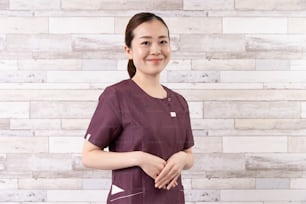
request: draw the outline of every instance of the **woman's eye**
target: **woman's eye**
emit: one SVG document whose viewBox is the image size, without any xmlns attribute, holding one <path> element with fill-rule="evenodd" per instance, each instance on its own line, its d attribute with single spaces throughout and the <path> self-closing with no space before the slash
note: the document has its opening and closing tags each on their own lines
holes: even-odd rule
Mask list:
<svg viewBox="0 0 306 204">
<path fill-rule="evenodd" d="M 160 41 L 160 44 L 167 44 L 169 42 L 167 40 L 164 40 Z"/>
<path fill-rule="evenodd" d="M 144 45 L 149 45 L 151 43 L 149 41 L 145 41 L 140 44 Z"/>
</svg>

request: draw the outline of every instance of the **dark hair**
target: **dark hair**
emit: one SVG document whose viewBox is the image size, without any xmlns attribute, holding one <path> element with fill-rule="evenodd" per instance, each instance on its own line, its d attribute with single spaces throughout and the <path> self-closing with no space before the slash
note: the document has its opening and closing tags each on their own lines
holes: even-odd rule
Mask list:
<svg viewBox="0 0 306 204">
<path fill-rule="evenodd" d="M 151 21 L 155 19 L 159 21 L 163 24 L 164 24 L 168 31 L 168 35 L 169 35 L 169 31 L 168 27 L 162 18 L 152 13 L 147 12 L 143 12 L 135 15 L 130 19 L 127 25 L 125 32 L 125 43 L 128 48 L 131 48 L 131 43 L 134 37 L 134 35 L 133 31 L 142 23 Z M 135 74 L 136 72 L 136 68 L 133 62 L 133 59 L 129 59 L 127 67 L 127 70 L 129 74 L 129 75 L 131 79 Z"/>
</svg>

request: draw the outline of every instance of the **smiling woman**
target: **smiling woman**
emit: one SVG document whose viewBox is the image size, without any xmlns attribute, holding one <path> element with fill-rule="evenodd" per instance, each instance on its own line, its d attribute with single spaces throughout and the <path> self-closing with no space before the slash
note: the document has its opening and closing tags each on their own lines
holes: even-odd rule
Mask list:
<svg viewBox="0 0 306 204">
<path fill-rule="evenodd" d="M 126 27 L 125 51 L 129 59 L 128 70 L 131 79 L 125 80 L 106 88 L 99 98 L 99 102 L 86 133 L 83 151 L 83 162 L 86 167 L 112 170 L 112 186 L 108 196 L 107 203 L 118 204 L 167 204 L 171 203 L 180 204 L 185 203 L 183 187 L 181 177 L 181 170 L 192 168 L 194 161 L 191 148 L 194 144 L 187 102 L 182 96 L 166 87 L 160 83 L 160 74 L 167 65 L 170 59 L 170 44 L 168 27 L 161 18 L 151 13 L 140 13 L 133 16 Z M 104 151 L 104 147 L 109 147 L 109 152 Z"/>
<path fill-rule="evenodd" d="M 142 25 L 137 27 L 134 31 L 135 36 L 130 47 L 126 46 L 125 49 L 128 56 L 130 60 L 132 60 L 136 68 L 135 79 L 141 77 L 140 75 L 158 75 L 165 67 L 168 63 L 170 58 L 170 49 L 168 31 L 167 27 L 162 23 L 158 20 L 151 20 L 153 21 L 143 23 Z"/>
<path fill-rule="evenodd" d="M 163 60 L 164 62 L 163 67 L 165 67 L 169 61 L 170 53 L 169 31 L 167 26 L 163 19 L 153 14 L 147 13 L 143 13 L 134 16 L 129 22 L 126 29 L 125 38 L 125 44 L 126 42 L 125 50 L 129 58 L 128 69 L 129 74 L 131 78 L 135 75 L 137 69 L 136 68 L 135 63 L 140 63 L 141 59 L 138 57 L 147 57 L 146 61 L 147 60 Z M 141 68 L 141 65 L 136 67 Z M 163 56 L 158 56 L 162 54 Z M 152 54 L 152 56 L 149 55 Z"/>
</svg>

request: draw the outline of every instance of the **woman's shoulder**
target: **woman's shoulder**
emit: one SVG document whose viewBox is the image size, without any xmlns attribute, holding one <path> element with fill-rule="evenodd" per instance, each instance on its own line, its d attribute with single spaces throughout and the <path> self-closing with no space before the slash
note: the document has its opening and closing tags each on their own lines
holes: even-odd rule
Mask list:
<svg viewBox="0 0 306 204">
<path fill-rule="evenodd" d="M 127 79 L 124 79 L 126 80 L 123 80 L 114 84 L 112 84 L 106 87 L 106 89 L 110 89 L 114 91 L 116 90 L 120 90 L 126 88 L 128 85 L 129 87 L 130 82 L 129 81 L 131 80 Z"/>
<path fill-rule="evenodd" d="M 104 88 L 104 89 L 101 95 L 119 95 L 121 97 L 127 93 L 130 86 L 130 83 L 128 79 L 124 80 L 123 80 L 114 84 L 108 86 Z"/>
</svg>

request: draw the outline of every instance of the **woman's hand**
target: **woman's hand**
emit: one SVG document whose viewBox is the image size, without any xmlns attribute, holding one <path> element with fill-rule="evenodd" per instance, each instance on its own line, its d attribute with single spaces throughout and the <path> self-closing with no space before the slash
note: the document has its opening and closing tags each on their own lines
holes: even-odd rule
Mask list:
<svg viewBox="0 0 306 204">
<path fill-rule="evenodd" d="M 151 154 L 143 152 L 138 152 L 140 153 L 139 162 L 139 166 L 145 173 L 151 177 L 151 178 L 156 179 L 157 177 L 165 167 L 166 165 L 166 161 L 162 159 L 161 158 Z"/>
<path fill-rule="evenodd" d="M 186 161 L 188 157 L 188 153 L 184 152 L 185 151 L 181 151 L 177 153 L 176 153 L 169 158 L 165 166 L 155 180 L 155 187 L 158 188 L 165 188 L 169 190 L 177 185 L 177 180 L 181 174 L 181 172 L 184 168 L 186 164 Z"/>
</svg>

